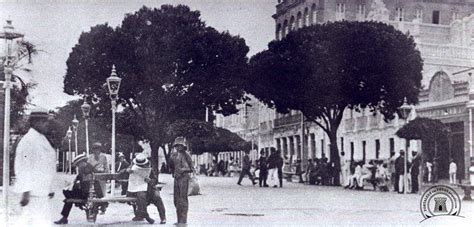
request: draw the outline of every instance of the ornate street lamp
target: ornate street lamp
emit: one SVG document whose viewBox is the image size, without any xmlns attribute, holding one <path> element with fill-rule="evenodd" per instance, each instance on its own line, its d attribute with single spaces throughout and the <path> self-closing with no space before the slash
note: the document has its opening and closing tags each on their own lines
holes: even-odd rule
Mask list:
<svg viewBox="0 0 474 227">
<path fill-rule="evenodd" d="M 77 156 L 78 152 L 78 147 L 77 134 L 79 122 L 77 119 L 76 115 L 74 115 L 74 117 L 72 121 L 73 130 L 75 138 L 75 153 Z"/>
<path fill-rule="evenodd" d="M 69 164 L 69 173 L 72 173 L 72 155 L 71 142 L 72 134 L 71 127 L 69 127 L 66 133 L 66 136 L 68 140 L 69 148 L 68 152 L 69 154 L 69 160 L 68 158 Z"/>
<path fill-rule="evenodd" d="M 111 141 L 112 139 L 111 146 L 112 153 L 111 156 L 112 172 L 114 175 L 115 171 L 115 114 L 116 112 L 118 95 L 121 82 L 121 78 L 118 77 L 116 72 L 115 65 L 113 65 L 112 68 L 111 76 L 107 78 L 107 85 L 109 93 L 109 96 L 111 100 L 112 120 L 112 136 Z M 115 180 L 111 180 L 111 195 L 113 196 L 115 192 Z"/>
<path fill-rule="evenodd" d="M 412 109 L 412 107 L 408 105 L 407 100 L 407 99 L 405 96 L 403 105 L 399 108 L 401 117 L 404 119 L 405 119 L 405 123 L 408 124 L 409 120 L 409 115 Z M 404 163 L 404 194 L 407 194 L 407 190 L 408 188 L 407 183 L 408 185 L 407 172 L 407 166 L 408 152 L 407 148 L 405 152 Z M 409 141 L 407 138 L 406 141 L 407 145 L 409 142 Z"/>
<path fill-rule="evenodd" d="M 90 113 L 91 107 L 84 98 L 84 102 L 82 106 L 81 104 L 81 109 L 85 120 L 85 124 L 86 142 L 86 155 L 89 156 L 89 143 L 88 126 L 88 120 L 90 116 Z"/>
<path fill-rule="evenodd" d="M 4 209 L 5 219 L 3 220 L 8 220 L 8 195 L 10 180 L 10 175 L 9 173 L 10 167 L 9 163 L 10 159 L 9 151 L 10 139 L 10 116 L 11 94 L 10 92 L 11 88 L 11 82 L 14 63 L 18 60 L 18 57 L 16 56 L 18 47 L 17 40 L 23 38 L 25 35 L 15 32 L 15 31 L 11 20 L 7 20 L 6 24 L 3 28 L 3 32 L 0 32 L 0 38 L 5 40 L 3 61 L 4 69 L 5 80 L 3 86 L 5 89 L 4 129 L 3 131 L 4 135 L 3 140 L 3 188 L 2 193 L 4 204 Z"/>
</svg>

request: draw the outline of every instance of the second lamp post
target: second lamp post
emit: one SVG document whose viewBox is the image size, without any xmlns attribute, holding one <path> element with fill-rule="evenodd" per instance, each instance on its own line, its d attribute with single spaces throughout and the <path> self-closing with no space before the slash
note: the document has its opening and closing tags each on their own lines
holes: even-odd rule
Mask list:
<svg viewBox="0 0 474 227">
<path fill-rule="evenodd" d="M 89 156 L 89 143 L 88 126 L 88 121 L 90 114 L 91 107 L 87 102 L 85 98 L 84 101 L 83 105 L 81 105 L 81 109 L 84 117 L 85 123 L 86 142 L 86 155 Z"/>
<path fill-rule="evenodd" d="M 113 173 L 115 173 L 115 119 L 115 115 L 117 107 L 117 104 L 118 94 L 121 82 L 121 78 L 118 77 L 116 72 L 115 65 L 113 65 L 112 68 L 111 76 L 107 78 L 107 85 L 109 93 L 109 96 L 111 100 L 112 120 L 111 153 L 112 174 Z M 114 195 L 115 189 L 115 180 L 111 180 L 111 194 Z"/>
</svg>

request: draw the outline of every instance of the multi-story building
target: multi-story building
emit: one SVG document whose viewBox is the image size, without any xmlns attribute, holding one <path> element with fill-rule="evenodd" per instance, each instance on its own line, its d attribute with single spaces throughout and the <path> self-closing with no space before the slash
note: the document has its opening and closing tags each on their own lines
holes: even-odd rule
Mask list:
<svg viewBox="0 0 474 227">
<path fill-rule="evenodd" d="M 404 32 L 408 32 L 413 36 L 424 61 L 423 78 L 422 83 L 424 88 L 419 96 L 420 102 L 412 112 L 412 118 L 416 115 L 440 120 L 452 130 L 448 145 L 438 149 L 441 177 L 447 176 L 448 161 L 452 158 L 457 162 L 462 178 L 467 175 L 473 153 L 472 134 L 472 106 L 469 101 L 474 102 L 474 96 L 470 96 L 469 74 L 474 58 L 474 16 L 470 15 L 474 12 L 474 0 L 305 0 L 279 0 L 276 8 L 276 12 L 273 16 L 276 22 L 275 39 L 281 39 L 290 32 L 309 25 L 331 21 L 346 20 L 354 21 L 373 20 L 383 21 Z M 406 147 L 405 141 L 394 134 L 406 121 L 396 118 L 388 123 L 384 122 L 381 116 L 347 110 L 338 132 L 338 146 L 340 151 L 345 151 L 347 159 L 382 159 L 389 158 L 390 154 Z M 276 146 L 287 154 L 303 158 L 329 156 L 329 140 L 322 130 L 310 123 L 302 121 L 300 113 L 295 111 L 288 115 L 276 115 L 273 132 Z M 419 142 L 410 144 L 410 150 L 423 150 Z M 301 148 L 301 138 L 305 144 Z"/>
</svg>

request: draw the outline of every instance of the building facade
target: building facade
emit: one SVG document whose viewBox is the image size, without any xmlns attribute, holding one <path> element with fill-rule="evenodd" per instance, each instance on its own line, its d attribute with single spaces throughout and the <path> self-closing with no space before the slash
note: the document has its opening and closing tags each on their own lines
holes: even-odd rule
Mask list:
<svg viewBox="0 0 474 227">
<path fill-rule="evenodd" d="M 440 163 L 440 177 L 447 177 L 449 161 L 452 157 L 457 163 L 463 178 L 468 174 L 472 152 L 472 110 L 469 110 L 470 92 L 469 77 L 474 58 L 474 0 L 306 0 L 286 0 L 278 2 L 274 17 L 276 23 L 275 38 L 280 40 L 290 32 L 309 25 L 331 21 L 347 20 L 352 21 L 377 20 L 387 23 L 402 31 L 413 36 L 424 61 L 423 78 L 422 82 L 424 89 L 419 95 L 420 103 L 414 107 L 410 119 L 418 116 L 441 120 L 450 128 L 451 134 L 447 146 L 440 148 L 436 156 Z M 397 117 L 386 124 L 381 115 L 346 110 L 343 121 L 338 132 L 338 149 L 346 153 L 345 160 L 389 159 L 391 153 L 407 147 L 406 142 L 394 134 L 406 121 Z M 286 153 L 303 158 L 328 156 L 329 145 L 327 136 L 313 124 L 303 121 L 301 114 L 295 112 L 289 115 L 277 115 L 274 126 L 275 145 Z M 420 143 L 412 141 L 408 146 L 410 151 L 418 151 L 423 149 Z M 303 137 L 303 148 L 300 144 Z"/>
<path fill-rule="evenodd" d="M 272 16 L 275 20 L 275 39 L 282 39 L 290 32 L 309 25 L 341 20 L 359 21 L 374 20 L 385 22 L 404 32 L 413 36 L 424 61 L 422 85 L 424 89 L 419 93 L 419 104 L 413 108 L 408 119 L 413 119 L 418 116 L 439 119 L 449 127 L 450 135 L 444 146 L 438 147 L 435 155 L 439 163 L 440 178 L 447 177 L 449 160 L 453 159 L 458 163 L 459 174 L 462 179 L 466 179 L 473 154 L 473 133 L 472 111 L 474 104 L 474 82 L 470 82 L 474 56 L 474 0 L 293 0 L 278 0 L 276 7 L 276 13 Z M 308 158 L 329 157 L 329 139 L 325 133 L 313 123 L 306 121 L 298 111 L 292 111 L 287 114 L 279 114 L 253 100 L 250 107 L 241 105 L 239 114 L 227 117 L 217 116 L 216 126 L 227 128 L 237 133 L 247 140 L 259 144 L 259 148 L 275 147 L 291 159 L 302 159 L 304 164 Z M 338 132 L 338 151 L 344 151 L 346 161 L 355 160 L 388 159 L 393 151 L 397 155 L 400 149 L 412 151 L 420 151 L 434 148 L 422 145 L 420 141 L 411 141 L 408 145 L 405 140 L 397 137 L 394 133 L 407 122 L 397 116 L 393 120 L 386 123 L 380 114 L 375 115 L 364 111 L 358 112 L 346 110 Z"/>
</svg>

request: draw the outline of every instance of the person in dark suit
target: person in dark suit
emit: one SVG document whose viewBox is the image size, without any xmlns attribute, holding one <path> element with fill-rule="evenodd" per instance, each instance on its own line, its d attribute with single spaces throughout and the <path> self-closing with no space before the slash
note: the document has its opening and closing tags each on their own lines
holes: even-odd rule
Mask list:
<svg viewBox="0 0 474 227">
<path fill-rule="evenodd" d="M 417 152 L 413 151 L 412 154 L 413 158 L 411 168 L 410 174 L 411 172 L 412 189 L 411 193 L 417 193 L 419 189 L 419 183 L 418 181 L 419 171 L 421 163 L 421 155 L 417 154 Z"/>
<path fill-rule="evenodd" d="M 250 180 L 251 180 L 253 185 L 255 185 L 256 184 L 253 177 L 252 173 L 250 172 L 251 166 L 251 162 L 249 156 L 248 157 L 249 151 L 244 151 L 244 155 L 242 159 L 242 170 L 241 170 L 239 179 L 237 183 L 239 185 L 241 185 L 242 180 L 246 174 L 247 175 L 248 175 Z"/>
<path fill-rule="evenodd" d="M 265 152 L 263 149 L 260 151 L 260 155 L 261 155 L 258 161 L 259 163 L 259 186 L 262 187 L 269 187 L 269 185 L 267 183 L 268 172 L 268 168 L 267 157 L 265 156 Z"/>
<path fill-rule="evenodd" d="M 119 180 L 121 180 L 120 182 L 122 190 L 121 193 L 121 195 L 126 195 L 128 187 L 128 180 L 129 174 L 127 171 L 130 165 L 125 159 L 125 155 L 123 153 L 119 153 L 119 159 L 116 164 L 116 173 L 120 174 Z"/>
<path fill-rule="evenodd" d="M 87 162 L 87 158 L 85 154 L 80 155 L 76 156 L 72 164 L 78 167 L 78 175 L 73 182 L 72 189 L 63 190 L 63 193 L 66 199 L 81 199 L 86 200 L 88 197 L 91 184 L 92 180 L 92 174 L 95 168 Z M 56 224 L 68 224 L 68 217 L 72 208 L 73 203 L 68 202 L 64 202 L 63 208 L 61 214 L 62 218 L 54 222 Z M 98 182 L 96 181 L 94 185 L 94 188 L 98 198 L 102 198 L 103 196 L 102 191 Z M 83 206 L 84 204 L 77 203 L 76 206 Z"/>
<path fill-rule="evenodd" d="M 277 150 L 277 156 L 276 160 L 277 164 L 278 172 L 279 186 L 282 187 L 283 185 L 283 169 L 284 161 L 281 155 L 281 151 L 279 150 Z"/>
</svg>

